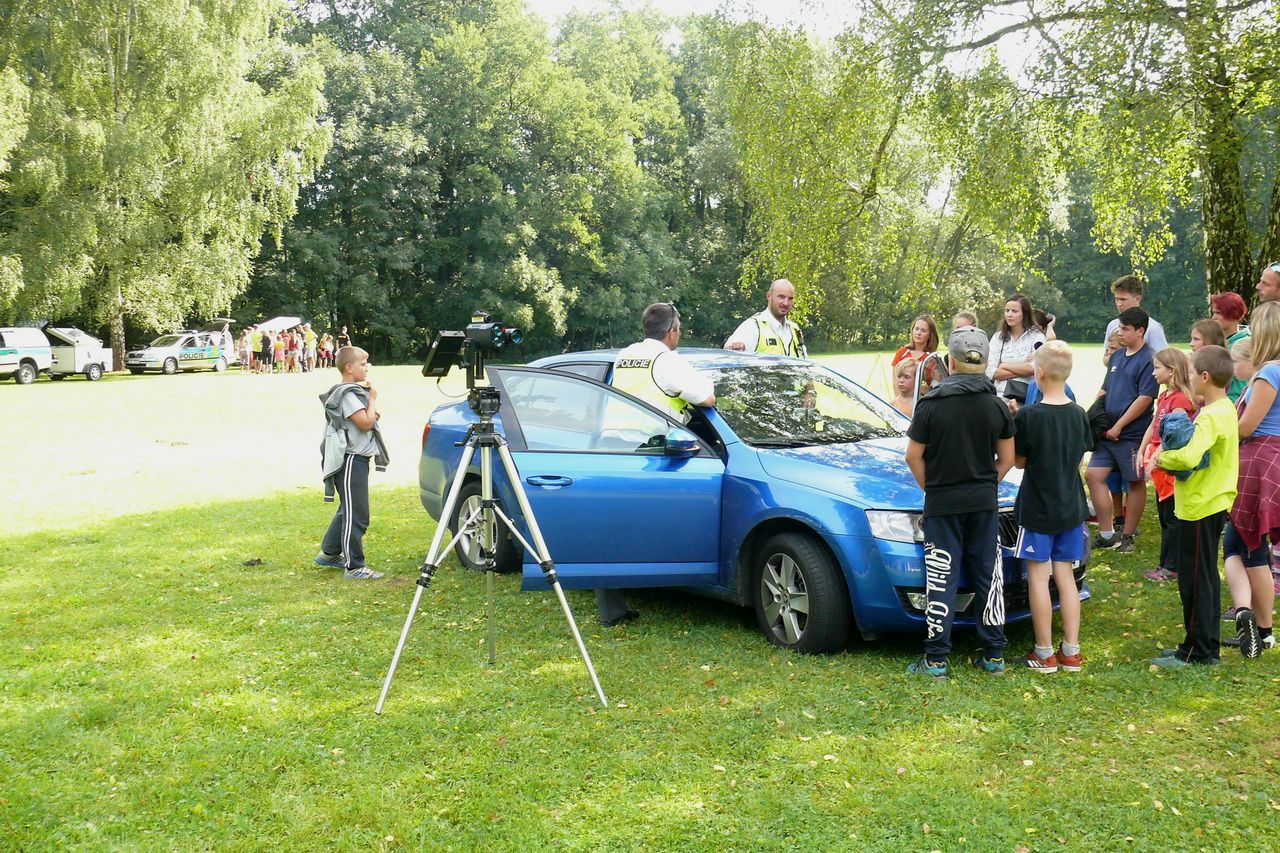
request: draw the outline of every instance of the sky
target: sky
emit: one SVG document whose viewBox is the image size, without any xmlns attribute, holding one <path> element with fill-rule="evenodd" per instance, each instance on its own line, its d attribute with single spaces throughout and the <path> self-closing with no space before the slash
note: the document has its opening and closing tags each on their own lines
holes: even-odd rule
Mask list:
<svg viewBox="0 0 1280 853">
<path fill-rule="evenodd" d="M 824 36 L 832 36 L 842 31 L 852 22 L 854 3 L 837 0 L 525 0 L 526 7 L 554 25 L 555 21 L 571 11 L 603 11 L 616 4 L 625 9 L 635 9 L 650 6 L 667 15 L 708 14 L 723 8 L 729 11 L 732 17 L 762 19 L 775 26 L 802 26 L 811 33 Z M 1026 39 L 1015 36 L 1003 39 L 995 46 L 1002 63 L 1017 77 L 1031 52 Z M 1010 22 L 1011 15 L 986 21 L 991 31 Z M 948 62 L 962 66 L 973 60 L 969 57 L 953 55 Z M 1011 14 L 1022 10 L 1017 7 L 1010 7 Z"/>
<path fill-rule="evenodd" d="M 756 0 L 749 2 L 731 0 L 727 5 L 732 11 L 734 17 L 750 17 L 765 20 L 773 25 L 802 24 L 809 30 L 821 33 L 834 33 L 844 28 L 850 17 L 849 10 L 853 4 L 834 2 L 826 3 L 807 0 Z M 618 0 L 618 5 L 628 9 L 641 8 L 648 5 L 665 14 L 673 16 L 700 13 L 709 14 L 726 5 L 725 0 L 647 0 Z M 552 22 L 573 10 L 586 11 L 604 10 L 613 5 L 607 0 L 524 0 L 529 9 Z"/>
</svg>

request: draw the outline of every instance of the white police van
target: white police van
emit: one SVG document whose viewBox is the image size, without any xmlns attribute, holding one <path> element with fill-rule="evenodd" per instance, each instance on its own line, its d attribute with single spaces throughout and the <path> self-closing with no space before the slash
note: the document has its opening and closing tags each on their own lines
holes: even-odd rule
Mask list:
<svg viewBox="0 0 1280 853">
<path fill-rule="evenodd" d="M 48 340 L 40 329 L 29 327 L 0 327 L 0 377 L 12 376 L 18 384 L 26 385 L 34 383 L 40 371 L 48 371 L 52 363 L 52 351 Z"/>
<path fill-rule="evenodd" d="M 142 349 L 126 352 L 125 366 L 132 374 L 140 374 L 147 371 L 157 371 L 167 374 L 200 369 L 225 370 L 238 356 L 229 333 L 229 324 L 234 321 L 227 318 L 215 318 L 202 330 L 190 330 L 161 336 Z"/>
<path fill-rule="evenodd" d="M 89 381 L 97 381 L 104 373 L 112 370 L 114 363 L 112 349 L 104 346 L 101 340 L 75 327 L 61 327 L 46 326 L 43 331 L 52 341 L 52 363 L 48 373 L 51 379 L 60 380 L 70 375 L 84 375 Z"/>
</svg>

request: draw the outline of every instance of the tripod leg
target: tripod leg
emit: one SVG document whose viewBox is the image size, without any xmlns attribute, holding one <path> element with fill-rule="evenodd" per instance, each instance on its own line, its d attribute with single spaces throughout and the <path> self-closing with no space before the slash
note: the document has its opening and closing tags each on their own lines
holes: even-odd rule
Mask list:
<svg viewBox="0 0 1280 853">
<path fill-rule="evenodd" d="M 481 458 L 481 531 L 488 531 L 491 539 L 487 548 L 482 545 L 486 569 L 487 605 L 487 631 L 488 663 L 491 668 L 495 663 L 494 578 L 498 532 L 494 510 L 493 489 L 492 447 L 484 443 L 480 448 Z M 483 532 L 480 541 L 483 543 Z"/>
<path fill-rule="evenodd" d="M 407 640 L 410 629 L 423 592 L 430 583 L 439 564 L 443 535 L 458 499 L 475 447 L 470 439 L 463 450 L 456 473 L 448 491 L 430 548 L 422 566 L 412 604 L 404 625 L 384 682 L 380 697 L 375 709 L 375 714 L 380 715 L 384 706 L 397 665 Z"/>
<path fill-rule="evenodd" d="M 608 702 L 582 638 L 578 627 L 557 576 L 554 565 L 531 507 L 509 450 L 504 440 L 497 436 L 498 452 L 519 506 L 528 526 L 536 548 L 537 559 L 550 584 L 555 591 L 566 619 L 597 694 L 603 706 L 608 708 Z M 510 527 L 510 519 L 501 516 Z"/>
</svg>

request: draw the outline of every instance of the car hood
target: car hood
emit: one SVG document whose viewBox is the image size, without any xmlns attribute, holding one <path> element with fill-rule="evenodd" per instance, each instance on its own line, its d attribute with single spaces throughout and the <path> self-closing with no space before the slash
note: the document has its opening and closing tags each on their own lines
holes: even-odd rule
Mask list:
<svg viewBox="0 0 1280 853">
<path fill-rule="evenodd" d="M 862 507 L 921 511 L 923 507 L 923 494 L 905 462 L 906 437 L 865 440 L 861 442 L 780 449 L 764 448 L 758 450 L 761 465 L 770 476 L 840 496 Z M 999 486 L 1000 506 L 1012 505 L 1022 473 L 1015 468 Z"/>
</svg>

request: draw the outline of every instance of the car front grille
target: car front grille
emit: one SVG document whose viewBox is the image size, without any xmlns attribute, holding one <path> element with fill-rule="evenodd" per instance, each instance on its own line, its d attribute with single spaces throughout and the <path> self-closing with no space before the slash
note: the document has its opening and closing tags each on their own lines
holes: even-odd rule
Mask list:
<svg viewBox="0 0 1280 853">
<path fill-rule="evenodd" d="M 1007 614 L 1023 612 L 1029 609 L 1028 587 L 1026 581 L 1021 579 L 1004 585 L 1003 591 L 1005 603 L 1005 610 Z M 919 615 L 923 612 L 909 602 L 908 593 L 924 593 L 924 588 L 897 587 L 896 591 L 901 605 L 906 612 Z M 972 618 L 980 605 L 975 597 L 965 608 L 957 612 L 955 616 Z M 1087 571 L 1086 567 L 1076 567 L 1073 572 L 1078 590 L 1082 587 L 1086 579 Z M 1050 583 L 1051 599 L 1056 602 L 1059 596 L 1056 584 Z M 957 595 L 972 593 L 972 589 L 962 588 L 957 591 Z"/>
</svg>

